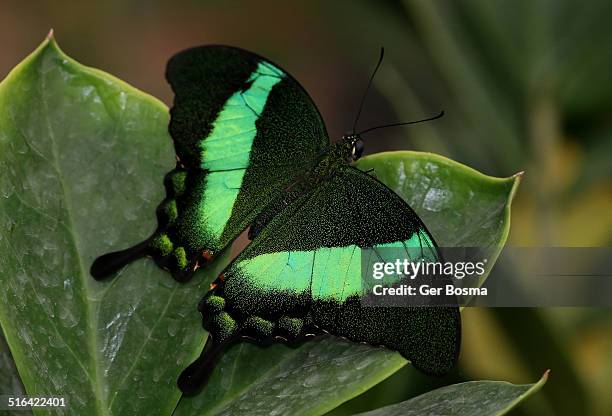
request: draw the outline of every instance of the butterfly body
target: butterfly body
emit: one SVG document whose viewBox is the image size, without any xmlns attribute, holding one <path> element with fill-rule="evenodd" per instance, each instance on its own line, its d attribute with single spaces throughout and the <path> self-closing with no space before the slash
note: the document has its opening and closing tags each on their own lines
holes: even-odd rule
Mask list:
<svg viewBox="0 0 612 416">
<path fill-rule="evenodd" d="M 352 166 L 364 148 L 360 135 L 351 133 L 331 144 L 321 116 L 305 90 L 286 71 L 262 57 L 240 49 L 222 46 L 192 48 L 176 55 L 168 62 L 167 77 L 175 93 L 169 130 L 175 144 L 178 165 L 163 179 L 167 195 L 157 209 L 158 226 L 151 237 L 131 248 L 99 257 L 90 270 L 97 280 L 111 274 L 136 258 L 148 255 L 180 281 L 186 280 L 234 241 L 248 227 L 251 242 L 213 283 L 199 305 L 204 327 L 210 334 L 200 358 L 183 371 L 178 383 L 183 393 L 195 392 L 206 382 L 221 354 L 233 344 L 247 338 L 263 344 L 279 341 L 295 345 L 311 335 L 327 333 L 354 341 L 383 346 L 399 352 L 425 373 L 436 375 L 447 373 L 458 359 L 460 336 L 460 318 L 457 306 L 370 307 L 363 304 L 366 288 L 361 277 L 362 265 L 389 248 L 414 261 L 436 261 L 441 258 L 435 241 L 419 217 L 399 196 L 376 179 Z"/>
<path fill-rule="evenodd" d="M 352 136 L 345 136 L 339 141 L 332 145 L 328 153 L 324 155 L 318 161 L 311 169 L 302 173 L 304 174 L 282 192 L 280 196 L 267 205 L 255 219 L 249 228 L 248 239 L 253 240 L 259 233 L 270 221 L 277 214 L 299 197 L 317 186 L 323 181 L 340 172 L 356 159 L 356 150 L 360 139 Z"/>
<path fill-rule="evenodd" d="M 228 335 L 221 337 L 222 341 L 237 334 L 237 323 L 230 313 L 234 312 L 242 318 L 241 326 L 242 336 L 255 338 L 260 341 L 276 336 L 289 342 L 299 340 L 303 335 L 322 332 L 313 325 L 313 320 L 308 308 L 293 308 L 287 311 L 290 315 L 282 315 L 278 309 L 275 314 L 265 318 L 252 315 L 239 311 L 226 310 L 224 294 L 225 282 L 225 277 L 222 273 L 211 285 L 211 290 L 204 298 L 198 307 L 204 318 L 204 327 L 210 332 L 221 332 Z M 342 174 L 355 159 L 357 142 L 361 139 L 357 136 L 345 136 L 339 141 L 332 145 L 328 154 L 324 155 L 314 167 L 282 194 L 280 199 L 267 206 L 255 220 L 257 231 L 249 234 L 251 239 L 255 238 L 264 226 L 286 207 L 292 204 L 301 196 L 308 194 L 320 186 L 322 182 L 330 180 L 333 176 Z M 290 299 L 286 304 L 301 305 L 303 302 Z"/>
</svg>

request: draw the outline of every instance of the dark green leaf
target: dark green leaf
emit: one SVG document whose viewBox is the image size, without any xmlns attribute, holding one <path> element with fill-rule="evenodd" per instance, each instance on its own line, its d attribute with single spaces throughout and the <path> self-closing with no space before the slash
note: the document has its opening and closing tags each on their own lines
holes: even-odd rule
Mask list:
<svg viewBox="0 0 612 416">
<path fill-rule="evenodd" d="M 487 268 L 488 275 L 507 238 L 510 225 L 510 209 L 512 199 L 520 182 L 521 174 L 508 178 L 496 178 L 485 175 L 444 157 L 429 153 L 402 151 L 376 154 L 360 160 L 357 165 L 364 170 L 374 169 L 374 175 L 406 200 L 422 219 L 440 247 L 494 247 Z M 487 279 L 485 274 L 481 280 Z"/>
<path fill-rule="evenodd" d="M 0 84 L 0 251 L 0 321 L 28 395 L 66 397 L 71 414 L 92 415 L 127 414 L 170 414 L 181 396 L 174 383 L 181 369 L 195 357 L 205 338 L 195 306 L 207 287 L 204 275 L 185 285 L 177 284 L 149 260 L 139 261 L 126 268 L 114 281 L 96 282 L 88 275 L 89 266 L 96 255 L 140 241 L 155 229 L 155 207 L 163 197 L 162 177 L 173 165 L 172 145 L 167 134 L 168 111 L 160 102 L 101 72 L 78 64 L 62 53 L 52 39 L 48 39 Z"/>
<path fill-rule="evenodd" d="M 507 382 L 489 381 L 475 381 L 451 385 L 434 390 L 401 403 L 385 407 L 372 411 L 360 414 L 359 416 L 497 416 L 505 414 L 520 403 L 542 388 L 549 376 L 546 372 L 536 384 L 516 385 Z"/>
<path fill-rule="evenodd" d="M 5 395 L 13 395 L 15 396 L 24 395 L 24 389 L 20 379 L 13 359 L 3 334 L 0 330 L 0 394 Z M 22 410 L 18 410 L 12 411 L 6 410 L 0 414 L 7 415 L 20 415 L 24 416 L 33 413 Z"/>
</svg>

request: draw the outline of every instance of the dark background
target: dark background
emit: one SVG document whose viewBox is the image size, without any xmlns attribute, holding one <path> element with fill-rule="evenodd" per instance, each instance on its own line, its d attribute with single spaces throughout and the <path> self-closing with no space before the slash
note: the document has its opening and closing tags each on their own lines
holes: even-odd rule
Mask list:
<svg viewBox="0 0 612 416">
<path fill-rule="evenodd" d="M 247 48 L 270 58 L 292 73 L 311 94 L 323 114 L 333 139 L 350 130 L 366 80 L 378 57 L 380 45 L 386 47 L 386 57 L 360 121 L 361 129 L 382 123 L 419 119 L 445 109 L 445 119 L 422 125 L 381 130 L 366 137 L 366 153 L 404 149 L 431 151 L 448 156 L 490 175 L 509 176 L 524 169 L 526 173 L 513 206 L 509 244 L 525 246 L 609 246 L 612 241 L 612 119 L 612 47 L 612 3 L 605 1 L 359 1 L 312 2 L 166 1 L 45 2 L 0 0 L 0 78 L 40 43 L 51 26 L 62 49 L 80 62 L 106 71 L 171 104 L 172 94 L 163 77 L 166 59 L 179 50 L 200 44 L 223 43 Z M 490 379 L 520 383 L 535 382 L 547 368 L 553 369 L 544 390 L 514 413 L 544 415 L 579 414 L 608 415 L 612 413 L 612 315 L 609 309 L 581 308 L 521 309 L 469 309 L 464 310 L 464 339 L 459 371 L 444 379 L 426 378 L 407 366 L 385 382 L 334 411 L 334 415 L 348 414 L 403 400 L 443 384 L 465 380 Z"/>
</svg>

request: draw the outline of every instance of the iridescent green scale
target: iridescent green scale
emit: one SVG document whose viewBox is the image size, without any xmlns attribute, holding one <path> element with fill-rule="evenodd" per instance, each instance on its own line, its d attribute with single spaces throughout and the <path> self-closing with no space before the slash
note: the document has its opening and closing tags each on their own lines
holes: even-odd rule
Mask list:
<svg viewBox="0 0 612 416">
<path fill-rule="evenodd" d="M 221 46 L 205 46 L 181 52 L 169 61 L 166 75 L 175 93 L 169 130 L 176 146 L 177 167 L 165 177 L 167 196 L 158 209 L 158 229 L 147 240 L 129 249 L 101 256 L 92 267 L 92 275 L 98 279 L 111 274 L 128 262 L 149 254 L 159 265 L 170 270 L 176 280 L 185 280 L 229 245 L 249 226 L 252 241 L 215 281 L 200 303 L 204 328 L 211 333 L 201 356 L 179 377 L 179 386 L 185 393 L 193 393 L 206 382 L 218 358 L 230 345 L 247 337 L 265 343 L 276 341 L 291 343 L 302 342 L 307 336 L 327 333 L 396 350 L 427 374 L 439 375 L 448 372 L 457 360 L 460 342 L 460 315 L 457 307 L 365 307 L 362 302 L 365 291 L 360 273 L 366 253 L 389 247 L 407 258 L 433 260 L 441 258 L 433 238 L 415 212 L 396 194 L 373 177 L 350 166 L 360 155 L 361 138 L 354 133 L 331 145 L 321 118 L 310 97 L 295 79 L 270 61 L 244 50 Z"/>
</svg>

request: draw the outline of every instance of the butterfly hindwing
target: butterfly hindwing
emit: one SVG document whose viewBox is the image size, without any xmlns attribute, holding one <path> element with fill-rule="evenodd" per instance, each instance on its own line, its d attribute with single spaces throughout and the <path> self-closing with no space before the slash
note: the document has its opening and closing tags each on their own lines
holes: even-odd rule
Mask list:
<svg viewBox="0 0 612 416">
<path fill-rule="evenodd" d="M 259 56 L 240 49 L 223 46 L 206 46 L 186 50 L 174 56 L 168 63 L 166 76 L 175 94 L 169 130 L 175 145 L 178 163 L 176 168 L 166 176 L 167 197 L 158 208 L 158 229 L 147 244 L 136 246 L 152 255 L 160 265 L 171 270 L 175 278 L 182 280 L 188 278 L 196 267 L 229 245 L 253 220 L 257 215 L 303 172 L 313 166 L 329 147 L 329 140 L 320 114 L 308 95 L 295 79 L 274 64 Z M 91 269 L 95 277 L 103 277 L 144 251 L 137 253 L 126 251 L 104 256 Z"/>
<path fill-rule="evenodd" d="M 429 374 L 443 374 L 449 371 L 457 360 L 460 341 L 460 314 L 456 306 L 420 307 L 367 306 L 363 305 L 362 255 L 374 255 L 383 248 L 392 248 L 403 252 L 405 256 L 433 261 L 440 258 L 435 242 L 419 218 L 401 198 L 375 179 L 354 168 L 348 166 L 293 202 L 271 220 L 252 242 L 227 268 L 201 303 L 205 326 L 211 333 L 214 342 L 218 345 L 245 335 L 261 340 L 276 336 L 292 341 L 311 333 L 327 332 L 353 341 L 385 346 L 399 352 L 418 368 Z"/>
</svg>

